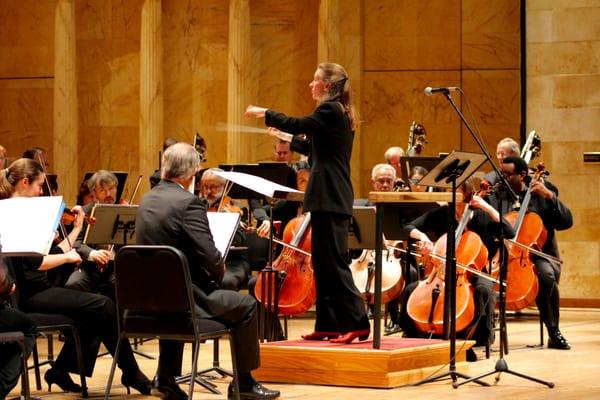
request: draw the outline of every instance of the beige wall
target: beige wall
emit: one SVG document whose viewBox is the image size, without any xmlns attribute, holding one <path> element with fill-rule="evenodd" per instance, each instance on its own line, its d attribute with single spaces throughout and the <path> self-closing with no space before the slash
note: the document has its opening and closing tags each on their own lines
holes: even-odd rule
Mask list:
<svg viewBox="0 0 600 400">
<path fill-rule="evenodd" d="M 551 173 L 550 179 L 560 188 L 560 199 L 572 209 L 574 220 L 574 227 L 558 234 L 560 251 L 565 263 L 560 287 L 563 303 L 576 305 L 582 302 L 568 299 L 587 299 L 588 304 L 600 307 L 600 165 L 583 165 L 583 151 L 600 151 L 600 1 L 572 1 L 546 0 L 527 2 L 528 27 L 527 38 L 527 129 L 536 129 L 543 139 L 542 158 Z"/>
<path fill-rule="evenodd" d="M 474 143 L 442 96 L 425 97 L 422 92 L 425 86 L 461 86 L 467 93 L 487 147 L 493 151 L 495 142 L 504 136 L 519 137 L 520 115 L 520 92 L 519 5 L 515 0 L 434 0 L 423 2 L 408 0 L 341 0 L 337 3 L 339 45 L 328 48 L 350 72 L 363 123 L 356 137 L 352 165 L 356 197 L 368 195 L 370 167 L 383 160 L 383 151 L 392 144 L 406 147 L 409 127 L 413 119 L 426 125 L 429 143 L 422 154 L 431 155 L 456 149 L 476 151 Z M 598 224 L 581 221 L 599 221 L 600 166 L 583 166 L 581 152 L 599 150 L 600 36 L 598 25 L 600 2 L 596 0 L 529 0 L 527 12 L 528 90 L 527 129 L 536 129 L 543 139 L 543 156 L 564 200 L 574 211 L 575 227 L 559 236 L 565 264 L 561 290 L 564 298 L 598 299 L 600 255 Z M 79 175 L 100 168 L 129 171 L 133 178 L 139 174 L 138 134 L 139 126 L 141 0 L 76 0 L 77 69 L 79 112 Z M 208 140 L 208 167 L 227 162 L 227 133 L 216 129 L 218 124 L 227 122 L 229 2 L 225 0 L 162 0 L 164 111 L 164 135 L 191 142 L 196 131 Z M 52 162 L 62 155 L 53 145 L 54 0 L 3 0 L 0 9 L 0 141 L 13 157 L 34 144 L 49 149 Z M 308 113 L 315 107 L 307 87 L 319 58 L 319 0 L 250 0 L 250 23 L 253 102 L 296 115 Z M 264 135 L 250 134 L 254 138 L 248 162 L 271 159 L 272 141 Z M 453 98 L 464 107 L 464 100 L 456 93 Z M 261 126 L 260 122 L 248 121 L 249 125 Z"/>
</svg>

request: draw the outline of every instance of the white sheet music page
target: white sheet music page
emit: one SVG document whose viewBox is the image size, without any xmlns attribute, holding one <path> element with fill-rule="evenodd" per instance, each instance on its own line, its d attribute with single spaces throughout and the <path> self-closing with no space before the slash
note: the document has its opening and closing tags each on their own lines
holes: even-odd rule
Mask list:
<svg viewBox="0 0 600 400">
<path fill-rule="evenodd" d="M 303 192 L 270 181 L 263 178 L 244 173 L 236 172 L 229 172 L 225 171 L 223 172 L 217 171 L 213 173 L 246 188 L 250 189 L 267 197 L 273 197 L 275 192 L 276 191 L 302 194 Z"/>
<path fill-rule="evenodd" d="M 209 223 L 209 227 L 216 247 L 220 252 L 224 260 L 227 254 L 237 228 L 241 217 L 239 213 L 235 212 L 207 212 L 207 215 Z"/>
<path fill-rule="evenodd" d="M 0 243 L 2 247 L 2 253 L 6 255 L 47 255 L 53 241 L 64 206 L 62 196 L 50 196 L 52 197 L 15 198 L 0 200 Z"/>
</svg>

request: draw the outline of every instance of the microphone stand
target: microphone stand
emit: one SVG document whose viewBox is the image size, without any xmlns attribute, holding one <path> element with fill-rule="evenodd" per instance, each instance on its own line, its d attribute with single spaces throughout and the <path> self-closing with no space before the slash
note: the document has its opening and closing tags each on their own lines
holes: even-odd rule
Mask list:
<svg viewBox="0 0 600 400">
<path fill-rule="evenodd" d="M 506 327 L 505 310 L 506 304 L 504 284 L 507 276 L 507 259 L 503 239 L 502 226 L 500 229 L 500 272 L 499 295 L 500 298 L 499 315 L 501 329 L 500 336 L 500 357 L 497 361 L 493 370 L 472 378 L 467 379 L 460 383 L 454 381 L 452 385 L 454 389 L 466 383 L 472 382 L 481 383 L 480 379 L 493 374 L 497 372 L 496 383 L 500 378 L 500 374 L 503 372 L 553 388 L 554 383 L 538 379 L 509 369 L 506 361 L 503 357 L 505 348 L 506 332 Z M 481 139 L 473 130 L 466 120 L 463 114 L 456 105 L 450 95 L 449 89 L 442 92 L 458 115 L 465 126 L 493 168 L 501 182 L 501 186 L 507 189 L 506 191 L 514 202 L 518 203 L 518 197 L 515 192 L 511 189 L 506 179 L 492 160 L 491 156 L 487 150 Z M 499 207 L 500 224 L 502 224 L 502 209 L 500 200 Z"/>
</svg>

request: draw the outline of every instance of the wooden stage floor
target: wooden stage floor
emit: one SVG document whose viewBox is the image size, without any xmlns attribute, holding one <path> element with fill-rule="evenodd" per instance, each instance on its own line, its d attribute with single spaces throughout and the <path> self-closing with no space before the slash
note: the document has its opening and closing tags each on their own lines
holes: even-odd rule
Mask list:
<svg viewBox="0 0 600 400">
<path fill-rule="evenodd" d="M 448 380 L 416 387 L 408 386 L 391 389 L 372 389 L 292 384 L 267 384 L 282 392 L 281 400 L 292 399 L 338 400 L 355 399 L 436 399 L 511 399 L 600 399 L 600 309 L 563 309 L 561 315 L 561 330 L 573 347 L 570 351 L 526 347 L 539 343 L 539 325 L 536 311 L 531 311 L 519 319 L 510 318 L 508 324 L 509 346 L 510 353 L 505 358 L 510 369 L 555 383 L 555 388 L 550 388 L 503 373 L 498 384 L 494 385 L 494 375 L 485 379 L 493 387 L 481 387 L 472 383 L 454 390 Z M 90 398 L 102 398 L 112 359 L 109 355 L 98 360 L 94 376 L 87 381 L 90 388 Z M 495 350 L 487 361 L 481 350 L 477 349 L 480 361 L 469 363 L 469 374 L 473 375 L 492 370 L 498 355 Z M 298 339 L 301 333 L 311 331 L 313 321 L 306 319 L 294 319 L 289 321 L 290 339 Z M 45 384 L 42 391 L 35 391 L 34 377 L 31 371 L 30 378 L 32 396 L 50 399 L 75 399 L 76 395 L 56 392 L 49 393 Z M 111 399 L 150 399 L 153 397 L 138 395 L 126 395 L 125 388 L 120 385 L 120 371 L 117 371 Z M 208 343 L 201 348 L 200 369 L 210 367 L 212 360 L 212 345 Z M 226 395 L 212 395 L 196 384 L 194 399 L 202 400 L 225 399 Z M 150 378 L 154 374 L 157 361 L 137 357 L 141 368 Z M 151 355 L 158 356 L 157 340 L 143 344 L 139 349 Z M 226 368 L 229 364 L 227 343 L 223 342 L 221 349 L 222 363 Z M 213 380 L 224 394 L 229 380 L 225 378 Z M 186 345 L 186 358 L 184 362 L 184 371 L 189 369 L 190 350 Z M 45 355 L 46 345 L 44 340 L 40 340 L 40 356 Z M 20 384 L 9 397 L 18 396 Z M 497 350 L 498 339 L 493 349 Z M 42 366 L 42 375 L 46 368 Z"/>
</svg>

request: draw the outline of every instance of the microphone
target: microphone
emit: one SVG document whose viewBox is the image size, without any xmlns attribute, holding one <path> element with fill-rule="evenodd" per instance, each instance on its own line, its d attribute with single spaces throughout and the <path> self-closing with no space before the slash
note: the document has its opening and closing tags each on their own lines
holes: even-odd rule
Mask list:
<svg viewBox="0 0 600 400">
<path fill-rule="evenodd" d="M 460 91 L 460 87 L 440 87 L 434 88 L 430 87 L 426 87 L 424 90 L 425 95 L 430 96 L 435 93 L 441 92 L 442 93 L 448 93 L 452 91 Z"/>
</svg>

